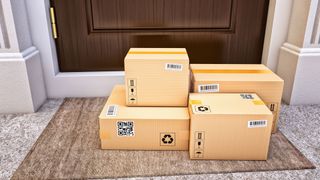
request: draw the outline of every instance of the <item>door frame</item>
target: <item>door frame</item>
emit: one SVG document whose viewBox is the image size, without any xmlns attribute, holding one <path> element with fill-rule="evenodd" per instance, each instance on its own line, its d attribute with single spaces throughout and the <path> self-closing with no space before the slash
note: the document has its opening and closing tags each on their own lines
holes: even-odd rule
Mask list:
<svg viewBox="0 0 320 180">
<path fill-rule="evenodd" d="M 33 44 L 37 47 L 40 52 L 44 77 L 46 88 L 48 98 L 77 97 L 99 97 L 109 95 L 114 85 L 124 83 L 124 71 L 85 72 L 59 72 L 59 69 L 55 41 L 52 36 L 49 8 L 50 8 L 50 0 L 26 0 L 25 3 L 27 8 L 29 21 Z M 270 0 L 269 5 L 268 16 L 265 34 L 265 38 L 262 57 L 262 63 L 268 66 L 274 71 L 276 71 L 279 51 L 281 46 L 285 41 L 287 35 L 289 20 L 291 12 L 291 8 L 292 0 Z"/>
</svg>

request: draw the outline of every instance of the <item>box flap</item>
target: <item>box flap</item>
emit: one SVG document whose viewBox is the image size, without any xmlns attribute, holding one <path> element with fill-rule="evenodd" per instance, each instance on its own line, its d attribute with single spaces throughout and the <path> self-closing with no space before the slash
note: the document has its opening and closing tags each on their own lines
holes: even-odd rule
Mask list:
<svg viewBox="0 0 320 180">
<path fill-rule="evenodd" d="M 125 58 L 125 61 L 130 60 L 183 60 L 189 63 L 189 60 L 187 52 L 185 48 L 130 48 L 130 49 Z"/>
<path fill-rule="evenodd" d="M 269 69 L 265 66 L 261 64 L 191 64 L 190 67 L 193 74 L 193 79 L 198 82 L 205 81 L 213 81 L 217 82 L 222 81 L 266 81 L 283 82 L 283 80 Z"/>
<path fill-rule="evenodd" d="M 267 115 L 271 115 L 272 113 L 260 98 L 256 94 L 252 93 L 215 93 L 211 94 L 195 93 L 191 93 L 189 97 L 189 104 L 191 109 L 190 110 L 193 115 L 213 114 L 230 115 L 234 114 L 235 115 L 239 115 L 243 114 L 246 115 L 251 114 L 258 115 L 256 114 Z"/>
</svg>

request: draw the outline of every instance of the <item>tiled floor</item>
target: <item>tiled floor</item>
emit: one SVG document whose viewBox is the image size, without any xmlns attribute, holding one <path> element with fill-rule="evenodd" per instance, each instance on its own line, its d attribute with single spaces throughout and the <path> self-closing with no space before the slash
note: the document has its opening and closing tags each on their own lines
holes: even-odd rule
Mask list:
<svg viewBox="0 0 320 180">
<path fill-rule="evenodd" d="M 59 99 L 60 100 L 49 100 L 41 107 L 37 113 L 21 114 L 16 114 L 0 115 L 0 179 L 9 179 L 12 175 L 15 170 L 20 164 L 35 142 L 47 125 L 59 107 L 63 100 Z"/>
<path fill-rule="evenodd" d="M 280 121 L 279 125 L 280 129 L 297 148 L 309 159 L 317 166 L 317 169 L 311 170 L 287 171 L 258 172 L 252 173 L 240 173 L 218 174 L 191 175 L 185 176 L 159 177 L 151 177 L 154 179 L 320 179 L 320 105 L 302 106 L 293 106 L 283 105 L 280 117 Z M 56 100 L 48 100 L 37 113 L 23 114 L 16 114 L 0 115 L 0 179 L 9 179 L 12 175 L 12 174 L 19 165 L 34 143 L 48 123 L 58 108 L 62 101 L 60 98 Z M 135 178 L 138 179 L 145 179 L 143 178 Z"/>
</svg>

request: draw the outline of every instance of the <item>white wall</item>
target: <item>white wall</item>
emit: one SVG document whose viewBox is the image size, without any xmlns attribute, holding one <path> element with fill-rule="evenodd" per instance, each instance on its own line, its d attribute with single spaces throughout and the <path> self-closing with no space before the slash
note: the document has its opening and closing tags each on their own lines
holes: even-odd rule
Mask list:
<svg viewBox="0 0 320 180">
<path fill-rule="evenodd" d="M 46 98 L 45 90 L 42 75 L 41 63 L 38 51 L 33 48 L 33 50 L 21 57 L 18 56 L 14 57 L 7 56 L 9 57 L 0 56 L 0 83 L 0 113 L 34 112 L 40 107 Z"/>
<path fill-rule="evenodd" d="M 3 39 L 0 48 L 0 113 L 10 113 L 33 112 L 39 108 L 46 99 L 46 92 L 43 77 L 42 67 L 39 52 L 36 47 L 32 46 L 32 41 L 30 36 L 29 25 L 27 17 L 27 13 L 25 4 L 25 0 L 0 0 L 1 6 L 0 5 L 1 23 L 1 39 Z"/>
<path fill-rule="evenodd" d="M 320 27 L 319 29 L 320 20 L 319 16 L 320 12 L 320 4 L 319 0 L 293 0 L 293 5 L 289 28 L 288 37 L 280 50 L 279 65 L 278 63 L 277 74 L 285 80 L 284 85 L 284 92 L 283 97 L 284 101 L 290 104 L 320 104 L 320 97 L 318 94 L 320 90 L 320 37 L 316 34 L 320 34 Z"/>
<path fill-rule="evenodd" d="M 28 77 L 26 76 L 27 72 L 25 64 L 23 60 L 15 59 L 7 61 L 1 60 L 0 83 L 0 107 L 1 113 L 20 112 L 32 112 L 33 110 L 32 100 L 30 95 L 30 89 L 28 81 Z"/>
<path fill-rule="evenodd" d="M 10 0 L 11 4 L 12 12 L 14 20 L 15 29 L 18 41 L 19 49 L 21 51 L 22 51 L 32 46 L 32 41 L 30 35 L 29 26 L 26 16 L 27 18 L 27 13 L 26 9 L 25 0 Z"/>
<path fill-rule="evenodd" d="M 291 104 L 320 104 L 320 94 L 319 96 L 320 88 L 320 53 L 316 56 L 302 56 L 299 60 L 298 65 L 296 70 L 296 74 L 294 86 L 292 95 L 291 100 Z"/>
</svg>

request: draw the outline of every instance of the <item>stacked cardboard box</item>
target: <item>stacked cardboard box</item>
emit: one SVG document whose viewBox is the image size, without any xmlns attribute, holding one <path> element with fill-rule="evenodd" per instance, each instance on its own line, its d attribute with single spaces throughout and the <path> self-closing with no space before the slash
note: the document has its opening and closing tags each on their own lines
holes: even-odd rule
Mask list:
<svg viewBox="0 0 320 180">
<path fill-rule="evenodd" d="M 189 79 L 190 75 L 188 55 L 185 49 L 181 48 L 131 48 L 125 58 L 125 85 L 119 85 L 115 86 L 100 116 L 100 136 L 102 149 L 151 150 L 189 150 L 191 159 L 216 159 L 239 160 L 263 160 L 267 159 L 268 150 L 272 127 L 274 123 L 273 116 L 277 117 L 277 112 L 280 106 L 283 81 L 265 67 L 261 65 L 191 65 L 193 73 L 192 78 L 192 85 L 194 93 L 189 94 Z M 202 93 L 204 92 L 221 92 L 219 93 Z"/>
<path fill-rule="evenodd" d="M 125 58 L 125 86 L 115 86 L 100 116 L 100 134 L 101 144 L 103 149 L 160 150 L 188 150 L 189 138 L 189 114 L 187 106 L 189 90 L 190 75 L 188 54 L 184 48 L 131 48 Z"/>
<path fill-rule="evenodd" d="M 191 119 L 190 126 L 190 146 L 189 151 L 191 159 L 216 159 L 239 160 L 263 160 L 267 159 L 269 142 L 271 131 L 273 115 L 256 94 L 248 93 L 244 94 L 234 93 L 204 94 L 196 93 L 190 93 L 189 107 Z"/>
<path fill-rule="evenodd" d="M 258 94 L 273 113 L 274 117 L 272 131 L 276 133 L 282 96 L 283 86 L 283 80 L 265 66 L 261 64 L 250 65 L 238 64 L 191 64 L 192 78 L 192 86 L 193 92 L 200 93 L 245 93 L 249 92 Z"/>
<path fill-rule="evenodd" d="M 189 61 L 186 49 L 182 48 L 131 48 L 125 58 L 125 68 L 126 98 L 126 102 L 128 106 L 187 106 L 188 95 L 189 91 L 189 76 L 190 72 L 189 67 Z"/>
<path fill-rule="evenodd" d="M 116 85 L 114 88 L 100 116 L 100 131 L 101 145 L 103 149 L 119 149 L 152 150 L 188 150 L 189 130 L 189 118 L 188 109 L 185 107 L 126 107 L 125 93 L 126 93 L 124 85 Z"/>
</svg>

